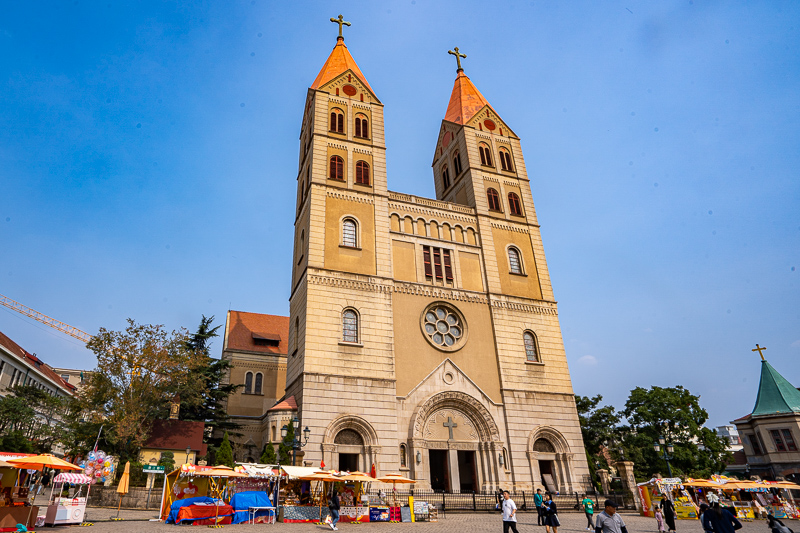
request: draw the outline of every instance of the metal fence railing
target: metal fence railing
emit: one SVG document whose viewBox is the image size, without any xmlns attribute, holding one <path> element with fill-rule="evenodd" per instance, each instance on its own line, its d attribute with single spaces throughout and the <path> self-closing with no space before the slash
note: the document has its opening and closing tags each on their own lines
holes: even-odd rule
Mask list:
<svg viewBox="0 0 800 533">
<path fill-rule="evenodd" d="M 497 492 L 484 492 L 480 493 L 468 492 L 440 492 L 429 490 L 421 490 L 410 489 L 406 490 L 398 490 L 394 493 L 398 499 L 405 499 L 409 496 L 413 496 L 416 501 L 425 501 L 436 506 L 441 512 L 491 512 L 496 511 L 496 506 L 499 501 Z M 551 495 L 560 512 L 582 511 L 581 502 L 585 493 L 575 492 L 571 493 Z M 598 507 L 607 499 L 615 501 L 621 509 L 630 510 L 636 509 L 634 500 L 629 493 L 619 493 L 607 494 L 588 494 Z M 511 496 L 520 511 L 529 511 L 536 512 L 534 501 L 534 492 L 530 491 L 511 492 Z M 370 490 L 371 495 L 377 494 L 377 490 Z M 387 496 L 392 496 L 390 491 Z"/>
</svg>

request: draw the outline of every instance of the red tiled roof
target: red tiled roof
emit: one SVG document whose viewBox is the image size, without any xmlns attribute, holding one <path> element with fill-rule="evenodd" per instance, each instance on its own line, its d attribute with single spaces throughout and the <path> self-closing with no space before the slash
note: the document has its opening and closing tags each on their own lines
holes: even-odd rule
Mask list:
<svg viewBox="0 0 800 533">
<path fill-rule="evenodd" d="M 227 320 L 225 346 L 227 350 L 240 350 L 284 355 L 288 354 L 288 344 L 290 317 L 237 311 L 229 311 Z M 261 339 L 269 339 L 270 343 L 255 343 Z M 273 341 L 279 339 L 276 346 Z"/>
<path fill-rule="evenodd" d="M 71 392 L 75 390 L 75 386 L 70 384 L 61 378 L 57 373 L 53 371 L 51 367 L 38 358 L 35 354 L 28 352 L 8 337 L 4 333 L 0 332 L 0 344 L 10 352 L 18 357 L 24 362 L 29 364 L 38 370 L 53 382 L 57 386 L 59 386 Z"/>
<path fill-rule="evenodd" d="M 456 79 L 446 113 L 445 120 L 459 124 L 465 124 L 476 114 L 486 106 L 491 106 L 467 76 L 461 71 L 459 71 Z"/>
<path fill-rule="evenodd" d="M 317 89 L 329 81 L 350 69 L 359 80 L 363 82 L 370 91 L 375 94 L 344 43 L 340 37 L 318 75 L 310 87 L 313 89 Z"/>
<path fill-rule="evenodd" d="M 268 411 L 289 410 L 297 410 L 297 404 L 294 396 L 290 396 L 284 399 L 268 410 Z"/>
<path fill-rule="evenodd" d="M 151 427 L 150 436 L 144 444 L 143 448 L 167 450 L 185 450 L 187 447 L 196 452 L 199 457 L 207 454 L 207 445 L 203 443 L 204 423 L 200 421 L 170 420 L 155 420 Z"/>
</svg>

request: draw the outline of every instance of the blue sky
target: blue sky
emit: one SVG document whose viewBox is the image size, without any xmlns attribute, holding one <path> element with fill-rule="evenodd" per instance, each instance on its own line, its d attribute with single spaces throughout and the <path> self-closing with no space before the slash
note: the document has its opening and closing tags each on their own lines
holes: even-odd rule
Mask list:
<svg viewBox="0 0 800 533">
<path fill-rule="evenodd" d="M 796 385 L 800 385 L 800 271 L 800 75 L 800 5 L 795 2 L 492 2 L 411 0 L 399 2 L 79 2 L 5 2 L 0 27 L 0 236 L 3 252 L 0 293 L 86 331 L 123 328 L 125 319 L 193 329 L 203 313 L 222 323 L 228 309 L 287 315 L 299 131 L 306 91 L 335 43 L 336 26 L 327 20 L 341 12 L 354 26 L 345 29 L 347 45 L 385 106 L 389 189 L 433 197 L 431 158 L 455 74 L 452 46 L 467 54 L 464 70 L 522 140 L 576 393 L 601 395 L 620 408 L 632 387 L 682 384 L 699 395 L 715 426 L 750 412 L 755 398 L 760 363 L 750 349 L 760 342 L 772 364 Z M 93 357 L 79 342 L 0 307 L 0 330 L 55 366 L 92 367 Z"/>
</svg>

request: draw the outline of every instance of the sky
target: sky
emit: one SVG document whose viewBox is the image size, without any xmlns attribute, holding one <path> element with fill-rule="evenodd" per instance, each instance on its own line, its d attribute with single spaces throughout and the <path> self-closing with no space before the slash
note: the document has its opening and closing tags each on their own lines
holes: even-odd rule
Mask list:
<svg viewBox="0 0 800 533">
<path fill-rule="evenodd" d="M 434 197 L 431 161 L 455 76 L 453 46 L 465 53 L 464 70 L 521 141 L 543 239 L 575 392 L 622 407 L 632 387 L 683 385 L 700 397 L 714 427 L 752 411 L 760 369 L 755 343 L 768 347 L 764 355 L 791 382 L 800 386 L 800 195 L 800 3 L 707 1 L 497 2 L 408 0 L 393 2 L 270 2 L 263 0 L 212 2 L 78 2 L 4 2 L 0 24 L 0 293 L 89 333 L 125 327 L 125 319 L 193 330 L 204 313 L 223 325 L 227 309 L 287 315 L 300 128 L 306 92 L 336 42 L 337 26 L 328 21 L 340 13 L 353 24 L 345 30 L 346 44 L 384 105 L 389 190 Z M 96 360 L 81 342 L 0 306 L 0 330 L 54 366 L 93 368 Z M 220 356 L 220 339 L 211 348 Z"/>
</svg>

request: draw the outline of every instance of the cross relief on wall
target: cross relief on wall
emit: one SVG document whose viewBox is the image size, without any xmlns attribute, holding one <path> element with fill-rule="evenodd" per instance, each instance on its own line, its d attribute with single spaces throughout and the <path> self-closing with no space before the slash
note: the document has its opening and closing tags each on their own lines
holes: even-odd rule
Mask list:
<svg viewBox="0 0 800 533">
<path fill-rule="evenodd" d="M 478 432 L 470 420 L 459 411 L 451 409 L 444 409 L 435 412 L 429 416 L 425 423 L 422 434 L 424 439 L 431 441 L 479 441 Z"/>
</svg>

